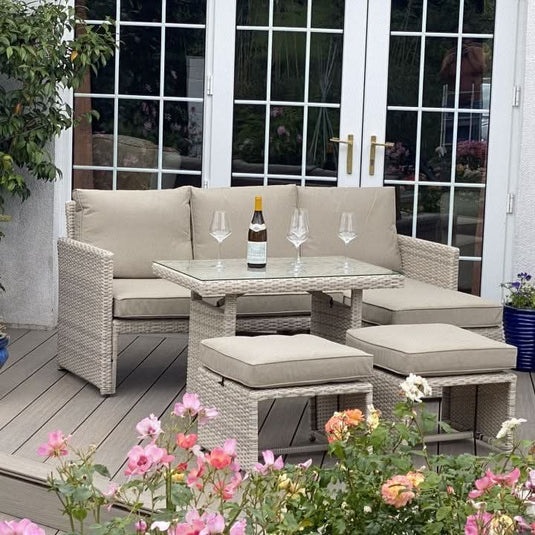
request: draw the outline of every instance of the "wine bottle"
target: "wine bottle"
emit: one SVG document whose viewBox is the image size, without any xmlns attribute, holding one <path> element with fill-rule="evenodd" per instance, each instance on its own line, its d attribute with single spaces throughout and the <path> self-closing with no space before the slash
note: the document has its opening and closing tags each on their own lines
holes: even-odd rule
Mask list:
<svg viewBox="0 0 535 535">
<path fill-rule="evenodd" d="M 247 258 L 247 266 L 250 268 L 263 268 L 266 266 L 267 256 L 267 230 L 262 211 L 262 196 L 255 196 L 255 202 L 254 213 L 248 231 Z"/>
</svg>

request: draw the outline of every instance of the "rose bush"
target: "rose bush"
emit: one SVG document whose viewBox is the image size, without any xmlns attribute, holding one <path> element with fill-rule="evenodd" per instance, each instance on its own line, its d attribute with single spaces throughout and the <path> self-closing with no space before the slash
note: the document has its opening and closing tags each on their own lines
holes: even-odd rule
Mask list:
<svg viewBox="0 0 535 535">
<path fill-rule="evenodd" d="M 236 441 L 231 439 L 210 451 L 203 451 L 197 442 L 196 425 L 206 425 L 218 412 L 203 406 L 197 394 L 187 394 L 174 408 L 165 426 L 152 414 L 137 424 L 138 441 L 128 452 L 125 473 L 129 477 L 123 485 L 112 484 L 103 491 L 95 485 L 95 474 L 110 476 L 105 467 L 94 463 L 94 449 L 75 451 L 69 444 L 70 437 L 59 431 L 50 433 L 48 442 L 39 448 L 40 455 L 60 458 L 56 476 L 50 476 L 50 486 L 60 499 L 63 511 L 70 519 L 72 532 L 82 533 L 93 523 L 97 533 L 119 535 L 124 533 L 181 535 L 302 534 L 429 534 L 506 535 L 518 533 L 535 533 L 535 519 L 530 508 L 535 499 L 534 444 L 514 440 L 516 429 L 524 420 L 515 418 L 504 423 L 496 441 L 513 437 L 513 451 L 482 457 L 465 454 L 457 456 L 431 455 L 423 440 L 424 434 L 440 425 L 446 433 L 450 428 L 425 409 L 422 399 L 431 392 L 425 379 L 412 375 L 399 386 L 405 399 L 398 404 L 393 422 L 382 420 L 379 409 L 368 407 L 367 416 L 359 409 L 336 412 L 326 425 L 330 452 L 336 459 L 334 466 L 323 468 L 312 467 L 310 461 L 296 466 L 287 466 L 270 451 L 263 452 L 263 459 L 247 474 L 241 470 L 236 454 Z M 42 535 L 27 519 L 24 524 L 0 523 L 0 535 Z M 108 522 L 100 522 L 101 508 L 111 508 L 115 503 L 126 505 L 129 513 Z"/>
</svg>

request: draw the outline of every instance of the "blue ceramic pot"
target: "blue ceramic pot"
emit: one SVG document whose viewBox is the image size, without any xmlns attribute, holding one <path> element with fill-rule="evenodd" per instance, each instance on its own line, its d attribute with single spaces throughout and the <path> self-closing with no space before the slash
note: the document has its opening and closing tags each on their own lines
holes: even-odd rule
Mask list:
<svg viewBox="0 0 535 535">
<path fill-rule="evenodd" d="M 7 347 L 9 343 L 9 338 L 8 336 L 4 336 L 0 338 L 0 369 L 4 365 L 7 360 L 9 355 Z"/>
<path fill-rule="evenodd" d="M 525 371 L 535 371 L 535 309 L 520 309 L 505 305 L 504 310 L 503 318 L 505 337 L 506 343 L 516 346 L 518 350 L 517 357 L 517 369 Z"/>
</svg>

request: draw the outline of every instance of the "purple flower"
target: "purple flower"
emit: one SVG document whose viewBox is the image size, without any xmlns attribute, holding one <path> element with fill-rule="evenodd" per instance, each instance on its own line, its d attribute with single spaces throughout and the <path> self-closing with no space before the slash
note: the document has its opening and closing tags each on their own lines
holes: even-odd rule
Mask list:
<svg viewBox="0 0 535 535">
<path fill-rule="evenodd" d="M 519 289 L 521 284 L 519 281 L 514 281 L 516 282 L 512 282 L 511 285 L 512 288 Z"/>
</svg>

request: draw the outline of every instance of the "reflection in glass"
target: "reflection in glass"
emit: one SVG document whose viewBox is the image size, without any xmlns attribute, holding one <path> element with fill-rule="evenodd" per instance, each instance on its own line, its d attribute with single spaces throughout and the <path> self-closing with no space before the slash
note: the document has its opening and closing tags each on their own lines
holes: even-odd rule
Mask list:
<svg viewBox="0 0 535 535">
<path fill-rule="evenodd" d="M 459 107 L 466 108 L 481 108 L 490 106 L 490 91 L 492 68 L 493 39 L 484 40 L 480 39 L 470 39 L 464 38 L 463 43 L 461 66 L 460 92 L 459 99 Z"/>
<path fill-rule="evenodd" d="M 272 106 L 270 110 L 269 164 L 268 171 L 271 174 L 300 174 L 303 143 L 302 133 L 303 129 L 303 108 L 299 107 L 286 107 Z"/>
<path fill-rule="evenodd" d="M 455 103 L 456 59 L 457 49 L 457 40 L 453 38 L 438 38 L 428 37 L 426 43 L 424 77 L 423 105 L 429 107 L 453 107 Z"/>
<path fill-rule="evenodd" d="M 186 186 L 201 187 L 201 175 L 196 175 L 180 173 L 172 174 L 174 173 L 162 173 L 162 189 L 176 188 L 177 187 Z"/>
<path fill-rule="evenodd" d="M 235 172 L 247 173 L 264 173 L 264 168 L 265 117 L 266 109 L 264 105 L 253 106 L 235 105 L 234 110 L 232 170 Z"/>
<path fill-rule="evenodd" d="M 114 18 L 116 17 L 116 0 L 75 0 L 75 6 L 77 15 L 86 20 L 105 20 L 107 16 Z"/>
<path fill-rule="evenodd" d="M 259 186 L 264 184 L 264 180 L 263 177 L 239 177 L 231 176 L 231 187 L 254 186 Z"/>
<path fill-rule="evenodd" d="M 269 17 L 269 0 L 237 0 L 237 25 L 258 26 L 267 26 Z"/>
<path fill-rule="evenodd" d="M 418 192 L 418 210 L 416 236 L 418 238 L 429 240 L 435 242 L 447 244 L 448 238 L 448 223 L 450 187 L 428 186 L 420 186 Z"/>
<path fill-rule="evenodd" d="M 422 31 L 422 0 L 392 0 L 391 5 L 391 31 Z"/>
<path fill-rule="evenodd" d="M 286 0 L 282 1 L 274 1 L 273 26 L 302 27 L 306 26 L 307 10 L 307 2 L 302 0 Z"/>
<path fill-rule="evenodd" d="M 458 32 L 459 24 L 459 0 L 427 0 L 427 32 Z"/>
<path fill-rule="evenodd" d="M 308 111 L 307 148 L 307 164 L 306 175 L 337 177 L 338 150 L 338 145 L 330 142 L 330 138 L 339 136 L 339 130 L 340 110 L 331 108 L 314 108 L 310 107 Z"/>
<path fill-rule="evenodd" d="M 117 166 L 122 167 L 157 168 L 158 130 L 158 102 L 152 101 L 126 100 L 119 100 L 119 120 L 118 130 L 119 134 L 117 150 Z"/>
<path fill-rule="evenodd" d="M 111 190 L 113 185 L 113 171 L 93 170 L 81 170 L 75 169 L 73 172 L 73 181 L 72 185 L 73 189 L 98 189 Z"/>
<path fill-rule="evenodd" d="M 412 235 L 412 227 L 414 204 L 414 184 L 408 184 L 406 185 L 395 185 L 396 203 L 396 221 L 397 233 L 410 236 Z"/>
<path fill-rule="evenodd" d="M 119 171 L 117 174 L 117 190 L 136 190 L 157 189 L 157 172 L 141 172 Z"/>
<path fill-rule="evenodd" d="M 344 29 L 344 22 L 345 0 L 314 0 L 312 3 L 312 27 L 317 28 Z"/>
<path fill-rule="evenodd" d="M 162 166 L 166 169 L 186 169 L 201 170 L 202 146 L 203 104 L 199 102 L 165 102 L 164 107 L 163 143 Z"/>
<path fill-rule="evenodd" d="M 419 69 L 421 40 L 420 37 L 406 36 L 391 36 L 390 41 L 390 52 L 388 82 L 388 105 L 403 106 L 418 106 Z"/>
<path fill-rule="evenodd" d="M 165 75 L 165 96 L 193 97 L 202 98 L 204 91 L 204 65 L 205 43 L 205 29 L 167 28 L 166 32 Z"/>
<path fill-rule="evenodd" d="M 306 41 L 306 37 L 303 33 L 289 32 L 273 32 L 272 63 L 271 96 L 272 100 L 287 101 L 302 101 L 304 97 L 305 46 Z"/>
<path fill-rule="evenodd" d="M 483 1 L 479 0 L 464 0 L 464 8 L 463 31 L 466 33 L 494 33 L 495 9 L 495 0 L 487 0 Z"/>
<path fill-rule="evenodd" d="M 91 122 L 84 120 L 79 123 L 74 129 L 73 159 L 75 165 L 94 165 L 99 166 L 112 165 L 112 158 L 94 151 L 93 135 L 105 135 L 109 137 L 111 146 L 113 146 L 113 128 L 114 106 L 113 99 L 76 97 L 74 103 L 75 117 L 79 117 L 94 109 L 99 115 L 99 117 L 93 117 Z"/>
<path fill-rule="evenodd" d="M 206 0 L 166 0 L 166 21 L 173 23 L 206 24 Z"/>
<path fill-rule="evenodd" d="M 384 172 L 385 180 L 400 180 L 415 181 L 415 175 L 416 140 L 417 118 L 417 112 L 409 111 L 387 111 L 387 118 L 385 139 L 394 142 L 394 147 L 385 150 L 385 159 Z"/>
<path fill-rule="evenodd" d="M 459 114 L 458 123 L 457 156 L 456 154 L 456 182 L 482 183 L 486 183 L 487 167 L 487 149 L 488 115 L 476 113 Z"/>
<path fill-rule="evenodd" d="M 451 178 L 452 154 L 452 136 L 454 113 L 426 112 L 422 112 L 422 119 L 421 143 L 420 156 L 420 172 L 419 177 L 420 181 L 434 181 L 449 182 Z"/>
<path fill-rule="evenodd" d="M 162 4 L 161 0 L 151 1 L 147 2 L 146 0 L 121 0 L 121 20 L 152 22 L 157 22 L 161 21 L 161 12 Z"/>
<path fill-rule="evenodd" d="M 120 32 L 121 45 L 120 58 L 119 92 L 123 94 L 150 95 L 159 95 L 160 52 L 161 32 L 159 28 L 147 27 L 126 27 L 122 26 Z"/>
<path fill-rule="evenodd" d="M 342 57 L 343 47 L 343 36 L 336 34 L 311 34 L 310 59 L 309 102 L 320 102 L 339 103 L 341 98 Z"/>
<path fill-rule="evenodd" d="M 301 185 L 301 180 L 299 179 L 275 178 L 268 177 L 268 185 Z"/>
<path fill-rule="evenodd" d="M 266 100 L 267 73 L 266 72 L 268 37 L 268 32 L 260 31 L 238 30 L 236 34 L 235 75 L 234 95 L 235 99 L 259 100 Z"/>
<path fill-rule="evenodd" d="M 452 244 L 460 249 L 460 256 L 473 256 L 478 257 L 482 255 L 484 210 L 485 206 L 485 188 L 456 188 L 454 195 L 453 222 L 453 233 Z"/>
<path fill-rule="evenodd" d="M 481 261 L 474 261 L 460 260 L 459 265 L 459 290 L 466 293 L 471 293 L 475 295 L 480 295 L 481 289 Z"/>
</svg>

